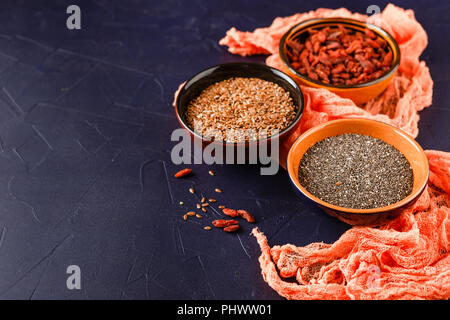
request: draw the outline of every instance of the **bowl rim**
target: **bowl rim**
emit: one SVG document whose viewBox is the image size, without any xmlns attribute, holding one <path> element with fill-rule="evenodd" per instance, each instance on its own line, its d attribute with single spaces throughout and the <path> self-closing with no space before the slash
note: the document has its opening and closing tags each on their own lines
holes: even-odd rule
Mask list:
<svg viewBox="0 0 450 320">
<path fill-rule="evenodd" d="M 421 195 L 428 183 L 430 172 L 428 159 L 422 147 L 410 136 L 402 130 L 396 127 L 377 120 L 375 120 L 364 118 L 351 118 L 349 119 L 339 119 L 326 122 L 313 127 L 306 131 L 298 137 L 289 150 L 287 158 L 287 169 L 289 178 L 293 186 L 305 196 L 320 206 L 339 212 L 350 214 L 380 214 L 400 208 L 414 200 Z M 322 200 L 313 195 L 300 184 L 298 177 L 294 177 L 293 168 L 297 167 L 301 159 L 298 160 L 298 164 L 293 157 L 293 151 L 298 145 L 302 143 L 304 138 L 331 125 L 346 122 L 353 122 L 371 123 L 380 126 L 382 126 L 389 130 L 394 131 L 399 134 L 410 143 L 415 145 L 426 162 L 427 173 L 426 177 L 418 189 L 401 200 L 388 206 L 368 209 L 359 209 L 337 206 Z"/>
<path fill-rule="evenodd" d="M 282 37 L 279 43 L 279 55 L 282 62 L 294 75 L 306 81 L 328 88 L 344 90 L 347 89 L 354 89 L 368 87 L 384 81 L 393 75 L 397 70 L 400 64 L 401 56 L 401 52 L 397 42 L 387 31 L 380 27 L 370 23 L 350 18 L 344 18 L 335 17 L 331 18 L 315 18 L 306 20 L 299 23 L 290 28 Z M 397 53 L 396 57 L 389 71 L 379 78 L 363 83 L 352 85 L 339 85 L 327 84 L 318 80 L 314 80 L 306 76 L 302 75 L 292 67 L 288 60 L 285 50 L 285 43 L 288 36 L 295 31 L 306 30 L 318 24 L 327 23 L 331 23 L 335 22 L 337 24 L 352 25 L 356 24 L 362 26 L 364 26 L 375 32 L 378 37 L 387 38 L 393 42 L 393 47 L 388 43 L 392 51 Z"/>
<path fill-rule="evenodd" d="M 178 122 L 191 134 L 202 141 L 209 143 L 214 143 L 227 146 L 237 146 L 254 144 L 279 138 L 298 124 L 303 114 L 305 102 L 304 95 L 300 87 L 294 79 L 286 73 L 280 70 L 261 63 L 243 62 L 232 62 L 228 63 L 224 63 L 211 66 L 204 69 L 198 72 L 185 81 L 179 89 L 175 102 L 175 111 Z M 231 67 L 234 66 L 247 66 L 265 69 L 269 70 L 281 77 L 284 78 L 299 95 L 299 104 L 294 121 L 287 127 L 275 135 L 272 135 L 268 137 L 251 141 L 239 142 L 231 142 L 223 141 L 219 142 L 217 141 L 206 139 L 201 135 L 196 132 L 187 125 L 179 113 L 180 101 L 183 91 L 187 91 L 186 86 L 194 83 L 199 80 L 198 77 L 207 72 L 211 72 L 222 67 Z M 270 81 L 275 83 L 274 81 Z"/>
</svg>

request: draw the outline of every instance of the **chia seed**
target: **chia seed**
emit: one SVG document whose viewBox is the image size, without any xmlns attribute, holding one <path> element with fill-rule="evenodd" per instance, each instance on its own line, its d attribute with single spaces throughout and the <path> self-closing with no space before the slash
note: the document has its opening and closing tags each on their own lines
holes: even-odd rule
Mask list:
<svg viewBox="0 0 450 320">
<path fill-rule="evenodd" d="M 370 136 L 357 134 L 343 134 L 324 139 L 309 148 L 300 161 L 299 170 L 299 176 L 300 184 L 312 194 L 325 202 L 338 206 L 357 209 L 366 209 L 377 208 L 390 205 L 403 199 L 411 193 L 413 185 L 413 173 L 408 161 L 401 152 L 391 145 L 381 140 Z"/>
</svg>

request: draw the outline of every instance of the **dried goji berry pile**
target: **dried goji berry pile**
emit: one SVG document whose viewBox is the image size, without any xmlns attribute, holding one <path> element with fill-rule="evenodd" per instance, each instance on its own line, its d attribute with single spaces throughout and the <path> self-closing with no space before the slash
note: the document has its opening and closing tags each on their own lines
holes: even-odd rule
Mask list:
<svg viewBox="0 0 450 320">
<path fill-rule="evenodd" d="M 298 71 L 301 75 L 306 76 L 313 80 L 319 81 L 327 84 L 340 85 L 353 85 L 363 83 L 380 78 L 390 70 L 392 65 L 393 54 L 389 46 L 386 41 L 367 28 L 362 32 L 358 31 L 339 25 L 336 27 L 327 27 L 320 29 L 311 29 L 291 40 L 287 42 L 287 56 L 292 67 Z M 305 39 L 300 42 L 299 39 Z"/>
</svg>

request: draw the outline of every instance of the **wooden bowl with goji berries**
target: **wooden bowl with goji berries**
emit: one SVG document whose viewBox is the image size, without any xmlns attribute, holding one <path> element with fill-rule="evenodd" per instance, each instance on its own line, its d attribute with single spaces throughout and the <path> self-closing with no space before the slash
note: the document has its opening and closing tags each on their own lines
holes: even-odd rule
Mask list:
<svg viewBox="0 0 450 320">
<path fill-rule="evenodd" d="M 279 52 L 284 71 L 302 85 L 327 89 L 343 97 L 352 99 L 356 104 L 361 105 L 381 94 L 386 88 L 396 72 L 400 62 L 400 50 L 395 40 L 388 32 L 377 26 L 357 20 L 345 18 L 319 18 L 305 21 L 292 27 L 282 38 L 279 45 Z"/>
</svg>

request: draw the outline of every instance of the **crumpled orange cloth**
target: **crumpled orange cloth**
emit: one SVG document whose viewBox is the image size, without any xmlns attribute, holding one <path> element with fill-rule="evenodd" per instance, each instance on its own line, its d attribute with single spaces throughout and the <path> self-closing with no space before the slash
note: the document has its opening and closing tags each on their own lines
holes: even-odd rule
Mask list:
<svg viewBox="0 0 450 320">
<path fill-rule="evenodd" d="M 381 228 L 355 227 L 346 232 L 334 244 L 314 243 L 300 248 L 290 244 L 270 248 L 264 235 L 256 227 L 253 232 L 263 252 L 259 259 L 264 280 L 282 296 L 291 299 L 450 299 L 450 153 L 438 151 L 426 151 L 430 165 L 430 179 L 427 189 L 413 208 L 404 211 L 401 216 Z M 279 68 L 278 43 L 283 34 L 294 25 L 306 19 L 321 17 L 349 17 L 377 24 L 389 32 L 398 42 L 401 52 L 401 62 L 398 73 L 384 93 L 359 109 L 351 100 L 342 98 L 324 89 L 317 89 L 301 86 L 305 98 L 305 107 L 299 130 L 291 135 L 282 145 L 279 153 L 286 154 L 295 139 L 304 131 L 320 123 L 335 119 L 361 117 L 379 120 L 403 129 L 415 138 L 418 134 L 418 111 L 431 105 L 433 83 L 427 66 L 419 58 L 427 44 L 427 35 L 414 16 L 414 12 L 389 4 L 379 16 L 368 16 L 351 12 L 346 9 L 320 9 L 283 18 L 276 18 L 270 27 L 257 29 L 252 32 L 241 32 L 232 27 L 219 43 L 229 47 L 229 51 L 243 56 L 255 54 L 271 54 L 266 61 L 268 65 Z M 296 282 L 282 280 L 295 277 Z"/>
</svg>

